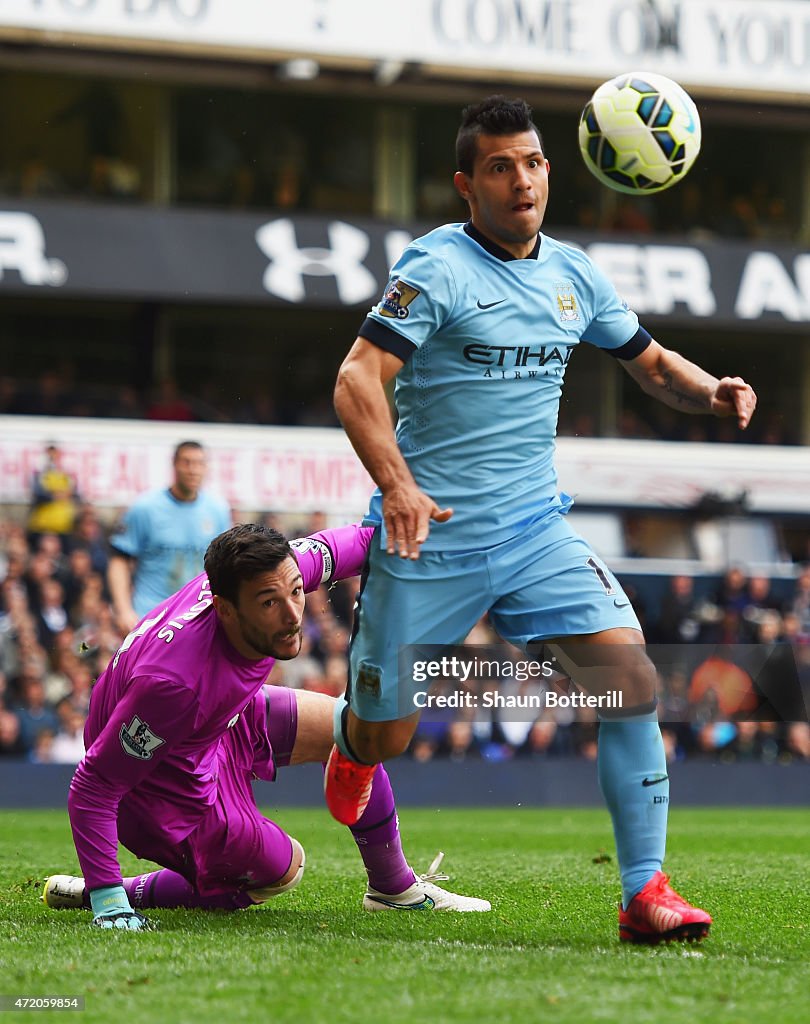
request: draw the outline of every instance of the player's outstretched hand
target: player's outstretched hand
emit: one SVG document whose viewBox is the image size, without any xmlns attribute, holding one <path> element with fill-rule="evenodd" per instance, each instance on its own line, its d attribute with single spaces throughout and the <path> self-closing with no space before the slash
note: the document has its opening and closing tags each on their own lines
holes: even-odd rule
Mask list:
<svg viewBox="0 0 810 1024">
<path fill-rule="evenodd" d="M 421 547 L 427 538 L 431 520 L 442 523 L 450 519 L 454 512 L 451 508 L 441 509 L 431 497 L 419 489 L 415 483 L 406 483 L 387 490 L 383 495 L 383 514 L 387 535 L 387 554 L 398 553 L 401 558 L 418 559 Z"/>
<path fill-rule="evenodd" d="M 748 426 L 757 404 L 757 397 L 752 387 L 739 377 L 725 377 L 719 381 L 712 397 L 711 411 L 715 416 L 722 417 L 736 416 L 739 428 L 744 429 Z"/>
<path fill-rule="evenodd" d="M 153 927 L 151 922 L 141 914 L 132 909 L 123 886 L 110 886 L 92 890 L 90 894 L 91 904 L 94 913 L 93 926 L 107 929 L 142 931 L 149 930 Z"/>
<path fill-rule="evenodd" d="M 101 915 L 93 919 L 93 925 L 104 929 L 143 931 L 153 930 L 153 924 L 139 912 L 132 911 L 116 915 Z"/>
</svg>

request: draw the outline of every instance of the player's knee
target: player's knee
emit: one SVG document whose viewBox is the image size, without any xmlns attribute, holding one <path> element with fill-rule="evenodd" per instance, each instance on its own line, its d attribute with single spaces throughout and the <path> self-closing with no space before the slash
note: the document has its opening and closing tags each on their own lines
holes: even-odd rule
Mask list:
<svg viewBox="0 0 810 1024">
<path fill-rule="evenodd" d="M 658 677 L 656 667 L 648 655 L 643 643 L 626 642 L 599 649 L 599 654 L 605 658 L 606 666 L 604 677 L 608 689 L 620 690 L 622 697 L 623 707 L 645 706 L 656 699 Z M 635 636 L 638 631 L 625 631 Z"/>
<path fill-rule="evenodd" d="M 626 695 L 625 704 L 631 703 L 635 705 L 642 705 L 654 701 L 656 697 L 658 678 L 656 668 L 645 652 L 631 673 Z"/>
<path fill-rule="evenodd" d="M 415 730 L 418 719 L 416 715 L 402 720 L 383 722 L 368 722 L 351 715 L 348 722 L 349 743 L 352 751 L 360 761 L 369 764 L 375 764 L 396 757 L 405 752 Z"/>
<path fill-rule="evenodd" d="M 253 902 L 259 904 L 294 888 L 301 882 L 305 867 L 305 851 L 299 842 L 291 836 L 292 856 L 290 866 L 283 876 L 271 885 L 249 889 L 248 894 Z"/>
<path fill-rule="evenodd" d="M 363 764 L 377 764 L 394 757 L 398 756 L 407 749 L 407 743 L 403 745 L 376 740 L 374 741 L 360 742 L 353 748 L 358 758 Z"/>
</svg>

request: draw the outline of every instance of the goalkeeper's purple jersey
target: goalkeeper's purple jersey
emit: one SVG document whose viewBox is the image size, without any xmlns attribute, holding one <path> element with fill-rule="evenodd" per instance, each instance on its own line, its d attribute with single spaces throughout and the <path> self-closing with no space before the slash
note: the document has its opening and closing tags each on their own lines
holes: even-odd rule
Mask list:
<svg viewBox="0 0 810 1024">
<path fill-rule="evenodd" d="M 141 798 L 148 793 L 150 820 L 143 825 L 176 843 L 187 837 L 216 798 L 220 742 L 228 729 L 234 727 L 273 668 L 274 658 L 249 660 L 234 650 L 218 621 L 207 576 L 203 573 L 153 610 L 131 632 L 94 687 L 85 732 L 86 753 L 71 782 L 68 805 L 78 858 L 89 889 L 121 883 L 121 874 L 117 859 L 117 814 L 121 800 L 136 787 Z M 359 574 L 374 530 L 352 525 L 291 542 L 303 577 L 304 591 L 312 591 L 325 582 Z M 253 764 L 258 777 L 273 778 L 272 755 L 266 752 L 267 765 Z"/>
</svg>

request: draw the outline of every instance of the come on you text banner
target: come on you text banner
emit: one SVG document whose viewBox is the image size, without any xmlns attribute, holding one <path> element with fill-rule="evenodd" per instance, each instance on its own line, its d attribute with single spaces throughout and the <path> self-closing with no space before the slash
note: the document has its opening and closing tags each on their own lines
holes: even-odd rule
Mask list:
<svg viewBox="0 0 810 1024">
<path fill-rule="evenodd" d="M 239 511 L 294 513 L 323 510 L 336 520 L 349 522 L 364 514 L 373 485 L 341 429 L 265 427 L 238 425 L 158 423 L 140 421 L 0 416 L 0 503 L 24 505 L 30 501 L 32 474 L 42 465 L 45 444 L 55 440 L 63 449 L 65 467 L 75 474 L 82 497 L 97 505 L 116 508 L 127 505 L 141 492 L 170 483 L 172 450 L 180 440 L 193 439 L 204 444 L 209 454 L 210 471 L 208 485 Z M 564 437 L 557 440 L 557 463 L 560 488 L 573 495 L 578 505 L 656 509 L 693 507 L 707 491 L 731 498 L 745 491 L 750 510 L 765 513 L 810 513 L 810 463 L 805 448 L 640 441 Z"/>
<path fill-rule="evenodd" d="M 110 48 L 208 53 L 247 59 L 274 59 L 303 55 L 339 65 L 372 66 L 379 61 L 419 63 L 432 73 L 477 78 L 483 70 L 510 78 L 591 81 L 645 66 L 679 79 L 686 85 L 740 90 L 749 95 L 807 95 L 810 90 L 810 10 L 805 0 L 413 0 L 395 11 L 376 0 L 306 0 L 282 7 L 280 0 L 4 0 L 0 5 L 0 35 L 25 41 L 61 45 L 67 42 Z"/>
</svg>

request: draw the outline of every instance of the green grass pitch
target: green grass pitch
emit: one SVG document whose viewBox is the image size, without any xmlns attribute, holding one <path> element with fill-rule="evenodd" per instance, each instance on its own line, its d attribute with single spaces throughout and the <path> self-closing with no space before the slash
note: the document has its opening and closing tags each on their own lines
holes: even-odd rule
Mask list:
<svg viewBox="0 0 810 1024">
<path fill-rule="evenodd" d="M 302 886 L 262 908 L 231 914 L 190 911 L 151 911 L 161 930 L 144 935 L 95 931 L 86 912 L 48 912 L 38 900 L 43 879 L 48 873 L 78 871 L 65 812 L 0 811 L 0 995 L 82 995 L 87 1010 L 69 1018 L 87 1024 L 98 1021 L 233 1022 L 370 1022 L 603 1022 L 804 1022 L 810 1021 L 810 817 L 806 810 L 678 809 L 671 814 L 667 868 L 683 894 L 715 915 L 712 935 L 702 945 L 647 948 L 618 944 L 615 905 L 619 891 L 608 816 L 599 810 L 516 810 L 406 810 L 401 816 L 406 852 L 418 871 L 442 848 L 455 890 L 492 899 L 492 914 L 364 913 L 360 907 L 365 875 L 349 833 L 318 810 L 281 811 L 276 819 L 305 845 L 309 861 Z M 122 865 L 128 875 L 145 867 L 122 850 Z M 31 1019 L 31 1013 L 0 1013 L 0 1024 Z"/>
</svg>

